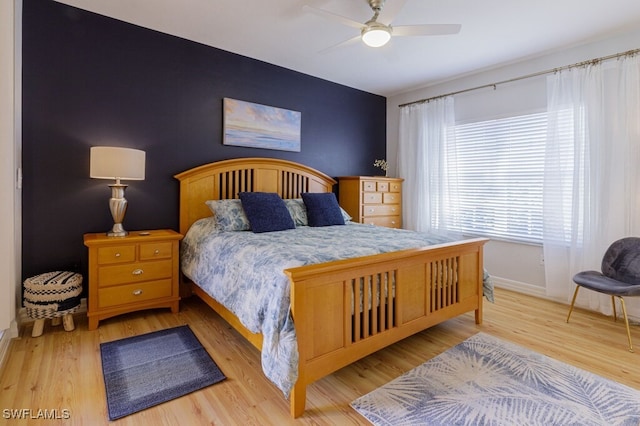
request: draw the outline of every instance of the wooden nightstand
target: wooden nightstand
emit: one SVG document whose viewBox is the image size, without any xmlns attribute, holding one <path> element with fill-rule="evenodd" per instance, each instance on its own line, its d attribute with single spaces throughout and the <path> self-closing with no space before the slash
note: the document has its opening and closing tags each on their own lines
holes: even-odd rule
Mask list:
<svg viewBox="0 0 640 426">
<path fill-rule="evenodd" d="M 179 242 L 183 236 L 172 230 L 150 230 L 148 231 L 131 231 L 126 237 L 107 237 L 106 233 L 92 233 L 84 235 L 84 243 L 89 249 L 88 306 L 89 331 L 96 329 L 100 320 L 125 313 L 150 308 L 169 307 L 173 313 L 179 312 Z"/>
<path fill-rule="evenodd" d="M 352 217 L 355 222 L 394 228 L 402 228 L 402 185 L 403 179 L 399 178 L 356 176 L 339 177 L 339 203 Z"/>
</svg>

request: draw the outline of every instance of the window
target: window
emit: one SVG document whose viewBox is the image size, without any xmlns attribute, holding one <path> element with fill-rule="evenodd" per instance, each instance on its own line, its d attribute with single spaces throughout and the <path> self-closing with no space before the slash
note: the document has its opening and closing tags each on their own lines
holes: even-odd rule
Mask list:
<svg viewBox="0 0 640 426">
<path fill-rule="evenodd" d="M 453 132 L 449 132 L 447 154 L 450 169 L 456 176 L 456 195 L 452 197 L 449 214 L 454 218 L 450 227 L 465 234 L 487 236 L 498 239 L 532 243 L 542 243 L 543 184 L 547 125 L 547 113 L 543 112 L 473 123 L 456 125 Z"/>
</svg>

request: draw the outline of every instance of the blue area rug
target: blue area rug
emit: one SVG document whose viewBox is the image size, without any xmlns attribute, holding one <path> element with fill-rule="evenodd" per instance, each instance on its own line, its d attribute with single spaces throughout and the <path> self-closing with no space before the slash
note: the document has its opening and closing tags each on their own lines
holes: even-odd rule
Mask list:
<svg viewBox="0 0 640 426">
<path fill-rule="evenodd" d="M 628 387 L 488 335 L 480 333 L 368 394 L 352 402 L 351 406 L 375 425 L 544 425 L 598 425 L 640 425 L 640 391 Z"/>
<path fill-rule="evenodd" d="M 226 378 L 193 333 L 187 325 L 100 344 L 103 372 L 110 420 L 114 420 L 162 403 L 184 395 L 221 381 Z"/>
</svg>

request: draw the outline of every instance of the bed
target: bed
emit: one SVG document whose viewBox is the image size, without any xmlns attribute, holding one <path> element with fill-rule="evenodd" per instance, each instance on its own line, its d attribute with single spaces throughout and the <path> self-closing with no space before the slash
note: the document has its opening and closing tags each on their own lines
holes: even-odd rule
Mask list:
<svg viewBox="0 0 640 426">
<path fill-rule="evenodd" d="M 220 232 L 214 229 L 212 211 L 207 203 L 217 200 L 235 200 L 241 192 L 277 193 L 281 198 L 294 202 L 305 193 L 332 193 L 335 180 L 321 172 L 295 162 L 266 158 L 240 158 L 208 164 L 175 175 L 180 182 L 180 232 L 186 236 L 183 242 L 183 283 L 261 351 L 265 373 L 289 398 L 292 418 L 299 417 L 305 411 L 306 387 L 315 381 L 380 349 L 445 320 L 473 311 L 477 325 L 482 322 L 483 286 L 486 282 L 483 267 L 483 249 L 486 239 L 471 239 L 458 241 L 430 240 L 429 244 L 413 241 L 410 231 L 384 229 L 365 225 L 330 226 L 319 228 L 300 226 L 290 230 L 260 234 L 250 232 Z M 218 281 L 221 273 L 241 275 L 242 268 L 256 270 L 257 278 L 273 274 L 272 293 L 282 292 L 283 301 L 275 309 L 269 301 L 257 317 L 274 317 L 283 329 L 274 331 L 272 324 L 261 328 L 241 315 L 237 303 L 228 303 L 226 295 L 237 291 L 235 283 L 216 291 L 210 281 Z M 268 251 L 273 255 L 297 244 L 319 247 L 345 233 L 334 256 L 329 247 L 325 253 L 314 253 L 312 260 L 291 256 L 283 263 L 271 262 L 269 255 L 256 252 L 266 238 L 277 240 L 281 248 Z M 359 245 L 372 232 L 399 232 L 402 237 L 375 236 L 376 246 L 368 249 Z M 222 257 L 214 258 L 212 253 L 200 254 L 194 241 L 205 241 Z M 192 266 L 199 255 L 202 259 L 198 262 L 214 266 L 215 271 L 199 273 Z M 271 371 L 269 364 L 294 364 L 290 374 Z M 234 247 L 241 255 L 236 261 L 228 252 Z M 353 257 L 344 258 L 343 251 L 349 251 Z M 296 254 L 310 250 L 295 249 Z"/>
</svg>

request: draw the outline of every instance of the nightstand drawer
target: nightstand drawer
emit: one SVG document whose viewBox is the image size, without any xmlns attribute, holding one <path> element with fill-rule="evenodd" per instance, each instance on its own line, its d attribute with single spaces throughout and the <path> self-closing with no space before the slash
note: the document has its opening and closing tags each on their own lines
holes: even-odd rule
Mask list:
<svg viewBox="0 0 640 426">
<path fill-rule="evenodd" d="M 382 203 L 382 193 L 375 193 L 377 192 L 369 193 L 365 192 L 364 194 L 363 192 L 363 203 L 370 204 L 378 204 Z"/>
<path fill-rule="evenodd" d="M 140 260 L 147 260 L 167 258 L 172 258 L 172 242 L 159 242 L 157 243 L 152 243 L 140 244 Z"/>
<path fill-rule="evenodd" d="M 382 216 L 395 215 L 399 214 L 400 210 L 399 205 L 370 205 L 366 206 L 363 206 L 363 217 L 376 216 Z"/>
<path fill-rule="evenodd" d="M 160 261 L 138 262 L 124 265 L 117 265 L 100 267 L 98 271 L 98 287 L 104 287 L 111 286 L 120 284 L 137 282 L 167 278 L 172 276 L 172 260 Z"/>
<path fill-rule="evenodd" d="M 122 245 L 124 246 L 102 247 L 97 249 L 97 258 L 98 264 L 102 265 L 107 264 L 118 263 L 131 262 L 135 260 L 135 245 Z"/>
<path fill-rule="evenodd" d="M 101 288 L 98 292 L 98 307 L 103 308 L 117 306 L 124 304 L 139 302 L 172 296 L 172 279 L 155 281 L 118 286 L 107 288 Z"/>
</svg>

